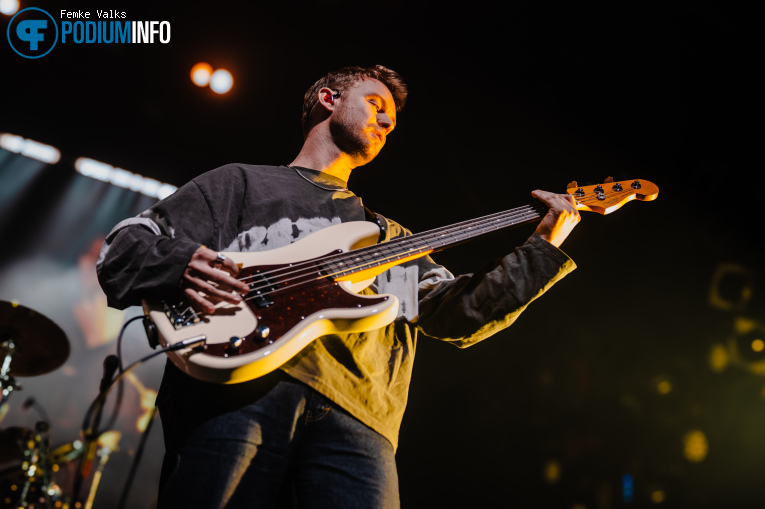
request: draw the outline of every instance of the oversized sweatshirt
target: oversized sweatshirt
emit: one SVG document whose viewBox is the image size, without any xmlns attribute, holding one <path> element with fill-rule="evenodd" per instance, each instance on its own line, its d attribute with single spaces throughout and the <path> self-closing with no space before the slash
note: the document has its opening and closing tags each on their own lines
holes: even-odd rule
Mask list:
<svg viewBox="0 0 765 509">
<path fill-rule="evenodd" d="M 400 425 L 406 405 L 419 332 L 464 348 L 508 327 L 530 303 L 576 267 L 569 257 L 535 233 L 527 242 L 503 258 L 489 262 L 476 273 L 456 277 L 427 256 L 398 265 L 377 276 L 373 284 L 361 293 L 395 294 L 400 302 L 397 318 L 387 326 L 369 332 L 321 336 L 281 367 L 284 372 L 317 390 L 397 446 Z M 145 298 L 179 299 L 182 273 L 195 250 L 203 245 L 220 252 L 258 252 L 285 246 L 325 227 L 349 221 L 365 221 L 364 204 L 337 179 L 306 168 L 230 164 L 203 174 L 135 218 L 128 219 L 115 226 L 104 242 L 97 265 L 99 279 L 112 307 L 121 308 L 138 304 Z M 383 219 L 387 224 L 387 240 L 412 234 L 393 220 Z"/>
</svg>

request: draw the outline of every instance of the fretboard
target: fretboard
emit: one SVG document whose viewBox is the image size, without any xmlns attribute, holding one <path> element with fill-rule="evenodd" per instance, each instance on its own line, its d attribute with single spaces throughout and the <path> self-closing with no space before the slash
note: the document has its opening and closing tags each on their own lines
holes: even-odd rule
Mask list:
<svg viewBox="0 0 765 509">
<path fill-rule="evenodd" d="M 385 264 L 396 264 L 463 243 L 486 234 L 540 220 L 548 210 L 542 203 L 538 205 L 529 205 L 408 236 L 399 238 L 383 243 L 347 252 L 328 256 L 322 263 L 325 272 L 335 277 L 344 276 Z"/>
</svg>

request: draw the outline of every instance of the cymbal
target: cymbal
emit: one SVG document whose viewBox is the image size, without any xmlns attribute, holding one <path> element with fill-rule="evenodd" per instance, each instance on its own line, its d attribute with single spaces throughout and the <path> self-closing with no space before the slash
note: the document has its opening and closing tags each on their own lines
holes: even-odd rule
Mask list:
<svg viewBox="0 0 765 509">
<path fill-rule="evenodd" d="M 68 338 L 61 328 L 51 320 L 43 315 L 31 309 L 16 303 L 0 301 L 0 363 L 8 352 L 8 348 L 2 345 L 11 339 L 15 347 L 11 356 L 10 371 L 11 376 L 36 376 L 48 373 L 60 367 L 68 358 L 70 351 Z"/>
</svg>

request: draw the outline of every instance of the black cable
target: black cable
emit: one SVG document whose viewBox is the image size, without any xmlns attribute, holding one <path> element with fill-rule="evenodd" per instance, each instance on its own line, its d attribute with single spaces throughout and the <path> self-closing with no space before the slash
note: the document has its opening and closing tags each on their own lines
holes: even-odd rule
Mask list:
<svg viewBox="0 0 765 509">
<path fill-rule="evenodd" d="M 98 428 L 100 421 L 100 415 L 105 405 L 106 399 L 112 388 L 119 382 L 121 388 L 124 377 L 139 365 L 157 356 L 167 352 L 196 347 L 206 342 L 206 336 L 196 336 L 158 350 L 132 363 L 126 368 L 122 368 L 121 353 L 121 338 L 127 325 L 132 322 L 145 316 L 140 315 L 131 319 L 124 324 L 118 339 L 118 360 L 119 374 L 107 383 L 102 383 L 101 390 L 86 412 L 82 427 L 82 432 L 85 442 L 86 455 L 89 446 L 102 434 L 110 429 L 116 416 L 116 411 L 113 415 L 108 427 L 102 430 Z M 81 485 L 84 480 L 82 473 L 78 472 L 74 481 L 73 497 L 77 501 L 81 502 L 78 492 L 81 490 Z M 84 456 L 80 462 L 87 461 Z M 121 398 L 121 394 L 117 396 Z"/>
<path fill-rule="evenodd" d="M 120 374 L 123 370 L 122 340 L 125 330 L 129 324 L 139 319 L 143 319 L 146 315 L 139 315 L 132 318 L 125 322 L 122 327 L 117 339 L 117 351 L 118 367 Z M 117 398 L 108 424 L 105 429 L 110 429 L 114 427 L 123 400 L 124 388 L 124 379 L 118 387 Z"/>
<path fill-rule="evenodd" d="M 123 509 L 127 501 L 130 490 L 148 438 L 158 408 L 154 406 L 146 428 L 142 434 L 141 440 L 135 453 L 131 468 L 121 495 L 118 507 L 117 509 Z"/>
<path fill-rule="evenodd" d="M 80 466 L 73 480 L 72 494 L 79 501 L 79 494 L 86 476 L 86 462 L 92 461 L 96 446 L 95 442 L 102 432 L 98 430 L 106 398 L 105 394 L 114 383 L 114 374 L 117 369 L 122 373 L 123 367 L 121 349 L 122 339 L 129 324 L 145 316 L 141 315 L 127 320 L 121 327 L 117 340 L 117 355 L 108 355 L 104 361 L 104 373 L 99 388 L 99 393 L 86 412 L 81 429 L 84 440 L 84 454 L 80 461 Z M 117 398 L 106 430 L 111 429 L 115 423 L 121 406 L 124 389 L 124 382 L 120 381 Z"/>
<path fill-rule="evenodd" d="M 120 381 L 131 371 L 141 364 L 157 356 L 169 352 L 189 348 L 193 348 L 206 342 L 206 336 L 196 336 L 163 348 L 148 355 L 134 362 L 122 371 L 108 386 L 105 391 L 99 394 L 88 410 L 84 422 L 83 431 L 86 436 L 92 435 L 95 430 L 88 425 L 92 416 L 99 406 L 102 407 L 109 393 L 116 383 Z"/>
</svg>

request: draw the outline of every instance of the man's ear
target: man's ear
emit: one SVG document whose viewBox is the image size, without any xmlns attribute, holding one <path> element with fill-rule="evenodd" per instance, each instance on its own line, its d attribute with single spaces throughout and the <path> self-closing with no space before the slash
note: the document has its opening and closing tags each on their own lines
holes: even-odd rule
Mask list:
<svg viewBox="0 0 765 509">
<path fill-rule="evenodd" d="M 322 106 L 326 110 L 331 113 L 335 108 L 335 101 L 334 94 L 337 92 L 327 87 L 322 87 L 318 92 L 318 104 Z"/>
</svg>

